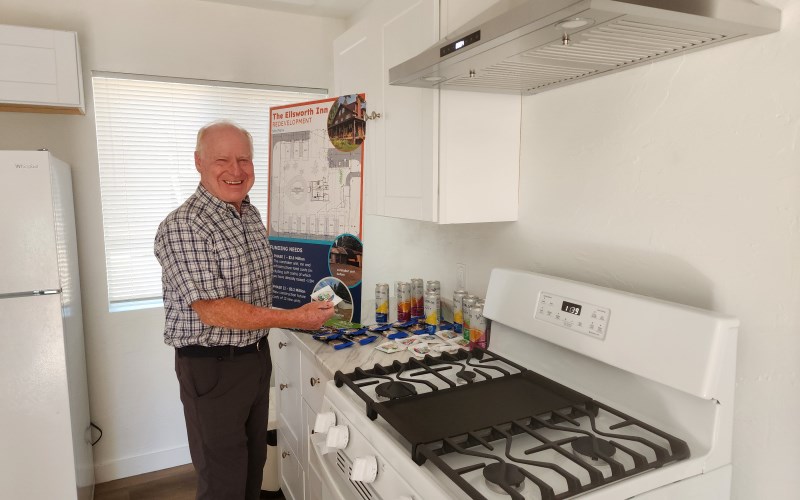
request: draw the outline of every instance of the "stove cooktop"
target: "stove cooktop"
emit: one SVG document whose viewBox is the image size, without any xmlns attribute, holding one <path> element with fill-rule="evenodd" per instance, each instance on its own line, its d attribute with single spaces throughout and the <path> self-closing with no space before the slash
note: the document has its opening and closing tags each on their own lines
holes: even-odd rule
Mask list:
<svg viewBox="0 0 800 500">
<path fill-rule="evenodd" d="M 529 498 L 522 493 L 525 487 L 539 489 L 537 497 L 545 499 L 568 498 L 615 481 L 690 457 L 689 446 L 682 440 L 525 368 L 488 350 L 475 349 L 434 357 L 429 356 L 367 369 L 357 369 L 348 375 L 338 371 L 334 377 L 337 387 L 347 386 L 364 402 L 367 416 L 374 421 L 379 415 L 409 443 L 412 458 L 418 465 L 430 461 L 472 499 L 484 499 L 486 489 L 508 495 L 514 499 Z"/>
</svg>

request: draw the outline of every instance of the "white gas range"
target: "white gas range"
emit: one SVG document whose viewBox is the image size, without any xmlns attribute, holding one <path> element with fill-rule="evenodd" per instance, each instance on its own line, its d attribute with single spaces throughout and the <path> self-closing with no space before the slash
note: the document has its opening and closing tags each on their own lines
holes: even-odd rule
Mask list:
<svg viewBox="0 0 800 500">
<path fill-rule="evenodd" d="M 720 499 L 729 498 L 734 384 L 738 320 L 716 313 L 554 277 L 513 270 L 495 269 L 491 276 L 484 314 L 493 320 L 490 349 L 401 362 L 336 375 L 327 388 L 312 447 L 325 480 L 323 498 L 384 499 L 558 499 L 576 497 L 591 499 Z"/>
</svg>

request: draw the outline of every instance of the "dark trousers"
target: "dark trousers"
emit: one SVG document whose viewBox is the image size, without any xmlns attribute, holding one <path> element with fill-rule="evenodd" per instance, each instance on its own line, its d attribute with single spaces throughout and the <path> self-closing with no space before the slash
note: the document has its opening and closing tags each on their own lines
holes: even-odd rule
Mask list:
<svg viewBox="0 0 800 500">
<path fill-rule="evenodd" d="M 259 498 L 267 448 L 266 441 L 269 407 L 269 383 L 272 368 L 268 345 L 265 341 L 262 351 L 231 357 L 195 357 L 181 356 L 176 351 L 175 368 L 180 387 L 180 397 L 183 405 L 191 457 L 197 476 L 197 500 L 255 500 Z"/>
</svg>

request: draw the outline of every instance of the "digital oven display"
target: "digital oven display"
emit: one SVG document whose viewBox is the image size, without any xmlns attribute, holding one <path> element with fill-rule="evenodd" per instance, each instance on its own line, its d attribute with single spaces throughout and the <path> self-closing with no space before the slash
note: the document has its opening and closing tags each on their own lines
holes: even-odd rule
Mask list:
<svg viewBox="0 0 800 500">
<path fill-rule="evenodd" d="M 582 306 L 577 304 L 565 301 L 562 301 L 561 310 L 570 314 L 576 315 L 580 316 Z"/>
</svg>

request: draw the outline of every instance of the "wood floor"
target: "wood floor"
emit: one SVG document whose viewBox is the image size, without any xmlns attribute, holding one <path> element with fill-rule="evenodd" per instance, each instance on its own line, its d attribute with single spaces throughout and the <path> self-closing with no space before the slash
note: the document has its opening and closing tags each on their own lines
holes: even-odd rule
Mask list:
<svg viewBox="0 0 800 500">
<path fill-rule="evenodd" d="M 195 473 L 191 464 L 163 470 L 141 475 L 98 484 L 95 488 L 94 500 L 195 500 Z M 262 498 L 270 498 L 283 499 L 281 495 L 262 495 Z"/>
</svg>

